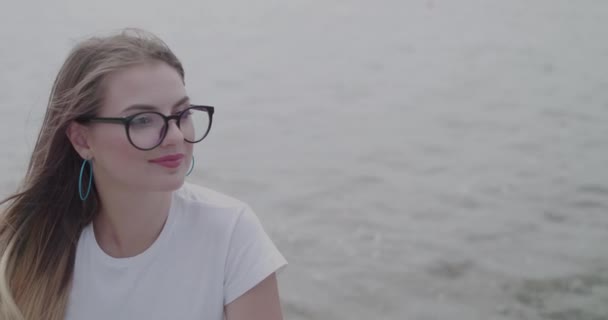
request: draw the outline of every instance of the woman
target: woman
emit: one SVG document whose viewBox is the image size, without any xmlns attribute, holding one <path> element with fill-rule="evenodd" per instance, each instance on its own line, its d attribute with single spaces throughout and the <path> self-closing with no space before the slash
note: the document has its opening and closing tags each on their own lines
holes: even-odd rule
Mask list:
<svg viewBox="0 0 608 320">
<path fill-rule="evenodd" d="M 179 60 L 161 40 L 142 31 L 126 30 L 117 35 L 84 41 L 73 49 L 59 72 L 52 89 L 45 118 L 32 155 L 25 179 L 19 191 L 6 200 L 0 226 L 0 319 L 223 319 L 282 319 L 275 273 L 286 265 L 285 260 L 268 237 L 251 209 L 240 201 L 183 181 L 194 165 L 193 145 L 207 137 L 215 108 L 190 104 L 184 85 L 184 71 Z"/>
</svg>

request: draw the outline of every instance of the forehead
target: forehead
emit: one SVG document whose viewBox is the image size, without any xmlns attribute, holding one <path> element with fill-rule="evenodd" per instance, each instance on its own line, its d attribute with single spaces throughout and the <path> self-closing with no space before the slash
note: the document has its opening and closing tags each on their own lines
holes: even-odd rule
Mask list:
<svg viewBox="0 0 608 320">
<path fill-rule="evenodd" d="M 104 80 L 104 91 L 103 103 L 98 113 L 103 116 L 117 115 L 131 105 L 136 104 L 144 104 L 156 106 L 161 110 L 170 109 L 174 103 L 186 96 L 186 92 L 184 84 L 179 74 L 174 68 L 163 62 L 150 63 L 132 66 L 115 72 L 109 75 Z"/>
</svg>

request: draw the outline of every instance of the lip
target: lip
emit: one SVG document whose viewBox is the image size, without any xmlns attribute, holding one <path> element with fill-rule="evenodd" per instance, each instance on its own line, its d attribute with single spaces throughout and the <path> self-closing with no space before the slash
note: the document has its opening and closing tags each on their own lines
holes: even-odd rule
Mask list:
<svg viewBox="0 0 608 320">
<path fill-rule="evenodd" d="M 168 168 L 176 168 L 180 166 L 184 158 L 184 154 L 172 154 L 165 156 L 161 157 L 150 160 L 148 161 L 151 163 L 157 164 Z"/>
</svg>

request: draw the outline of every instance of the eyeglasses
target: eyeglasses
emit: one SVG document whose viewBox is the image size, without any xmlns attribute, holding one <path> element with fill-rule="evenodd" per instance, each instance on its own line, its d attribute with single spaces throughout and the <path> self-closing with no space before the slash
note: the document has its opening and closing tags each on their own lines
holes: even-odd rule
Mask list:
<svg viewBox="0 0 608 320">
<path fill-rule="evenodd" d="M 170 116 L 166 116 L 158 112 L 147 111 L 139 113 L 126 117 L 86 117 L 78 118 L 77 121 L 82 123 L 95 122 L 123 124 L 129 141 L 136 148 L 142 150 L 150 150 L 155 148 L 161 144 L 167 134 L 170 120 L 175 120 L 177 126 L 181 131 L 186 142 L 191 143 L 196 143 L 202 141 L 208 134 L 211 128 L 214 111 L 214 107 L 210 106 L 196 105 L 189 105 L 191 106 L 176 114 Z"/>
</svg>

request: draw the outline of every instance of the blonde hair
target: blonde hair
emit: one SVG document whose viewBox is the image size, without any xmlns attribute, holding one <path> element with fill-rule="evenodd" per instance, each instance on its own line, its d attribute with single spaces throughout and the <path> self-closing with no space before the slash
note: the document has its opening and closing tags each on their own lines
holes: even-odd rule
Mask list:
<svg viewBox="0 0 608 320">
<path fill-rule="evenodd" d="M 120 33 L 104 37 L 94 37 L 81 42 L 72 50 L 60 70 L 53 84 L 44 120 L 34 148 L 24 180 L 17 192 L 0 203 L 6 207 L 0 218 L 0 318 L 8 320 L 40 319 L 59 320 L 64 318 L 69 295 L 78 238 L 83 228 L 92 221 L 99 210 L 99 200 L 94 184 L 89 198 L 82 202 L 78 196 L 77 181 L 81 159 L 67 138 L 66 131 L 70 123 L 83 116 L 94 115 L 103 102 L 103 83 L 108 74 L 127 67 L 153 61 L 161 61 L 171 66 L 184 78 L 184 71 L 180 62 L 164 42 L 150 33 L 136 29 L 124 29 Z M 90 178 L 85 174 L 85 182 Z"/>
</svg>

